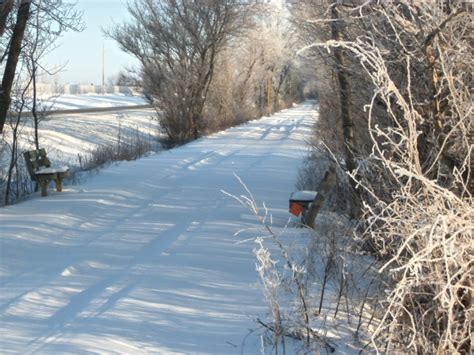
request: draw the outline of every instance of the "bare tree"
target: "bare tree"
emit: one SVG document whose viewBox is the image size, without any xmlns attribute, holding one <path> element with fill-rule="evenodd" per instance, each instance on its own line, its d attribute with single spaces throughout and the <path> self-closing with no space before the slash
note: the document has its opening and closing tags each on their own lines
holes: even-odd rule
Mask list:
<svg viewBox="0 0 474 355">
<path fill-rule="evenodd" d="M 8 111 L 11 101 L 11 92 L 15 77 L 16 69 L 20 55 L 22 42 L 27 24 L 30 15 L 31 1 L 22 0 L 18 9 L 16 20 L 13 30 L 11 40 L 9 44 L 6 64 L 4 70 L 0 92 L 0 134 L 3 133 L 3 129 Z M 8 13 L 5 14 L 8 18 Z"/>
<path fill-rule="evenodd" d="M 146 0 L 135 0 L 128 8 L 134 22 L 116 26 L 107 32 L 109 36 L 116 40 L 124 50 L 138 58 L 141 64 L 141 73 L 145 94 L 160 112 L 159 117 L 161 125 L 167 136 L 170 144 L 180 144 L 199 137 L 203 128 L 202 116 L 209 90 L 215 71 L 217 57 L 235 36 L 239 35 L 246 26 L 247 12 L 238 0 L 211 0 L 203 2 L 184 0 L 166 0 L 162 1 Z"/>
<path fill-rule="evenodd" d="M 22 129 L 24 128 L 22 120 L 23 111 L 28 104 L 29 99 L 27 93 L 30 89 L 32 78 L 30 77 L 27 83 L 18 95 L 18 99 L 15 100 L 14 105 L 15 114 L 10 117 L 6 122 L 10 129 L 11 134 L 11 138 L 8 143 L 3 145 L 9 152 L 9 160 L 10 160 L 6 174 L 4 203 L 8 204 L 25 193 L 28 187 L 23 184 L 24 181 L 20 162 L 21 154 L 19 145 L 22 134 Z"/>
<path fill-rule="evenodd" d="M 6 33 L 8 36 L 0 36 L 1 40 L 6 40 L 6 44 L 2 44 L 1 62 L 6 59 L 5 67 L 2 78 L 2 82 L 0 90 L 0 133 L 3 133 L 3 129 L 11 102 L 11 92 L 16 78 L 17 70 L 17 66 L 20 59 L 21 53 L 25 45 L 25 40 L 30 41 L 34 41 L 34 39 L 26 38 L 26 34 L 29 27 L 36 27 L 38 31 L 38 39 L 42 39 L 45 44 L 48 43 L 49 47 L 60 34 L 67 30 L 81 31 L 82 27 L 81 18 L 81 13 L 75 10 L 75 4 L 67 2 L 67 0 L 20 0 L 16 6 L 11 0 L 4 3 L 0 19 L 0 33 Z M 36 21 L 31 22 L 31 18 L 36 18 Z"/>
</svg>

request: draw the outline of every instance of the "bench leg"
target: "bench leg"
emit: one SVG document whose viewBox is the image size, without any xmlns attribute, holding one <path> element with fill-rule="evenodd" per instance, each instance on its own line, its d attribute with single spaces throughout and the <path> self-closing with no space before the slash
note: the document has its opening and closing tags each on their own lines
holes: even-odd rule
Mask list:
<svg viewBox="0 0 474 355">
<path fill-rule="evenodd" d="M 42 197 L 46 197 L 47 196 L 48 180 L 46 179 L 40 179 L 39 182 L 41 189 L 41 195 Z"/>
<path fill-rule="evenodd" d="M 62 179 L 61 177 L 57 177 L 55 180 L 56 186 L 56 191 L 58 192 L 62 192 Z"/>
</svg>

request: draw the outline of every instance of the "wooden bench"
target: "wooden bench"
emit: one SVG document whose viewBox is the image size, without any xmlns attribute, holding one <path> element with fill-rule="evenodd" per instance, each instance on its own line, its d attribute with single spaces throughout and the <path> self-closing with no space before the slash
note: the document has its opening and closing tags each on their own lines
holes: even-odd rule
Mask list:
<svg viewBox="0 0 474 355">
<path fill-rule="evenodd" d="M 32 180 L 39 183 L 41 190 L 41 196 L 47 196 L 47 189 L 50 181 L 54 180 L 56 184 L 56 191 L 61 192 L 62 190 L 62 180 L 69 174 L 69 167 L 62 167 L 52 168 L 49 160 L 46 155 L 46 150 L 43 148 L 39 150 L 27 151 L 23 153 L 28 171 Z"/>
</svg>

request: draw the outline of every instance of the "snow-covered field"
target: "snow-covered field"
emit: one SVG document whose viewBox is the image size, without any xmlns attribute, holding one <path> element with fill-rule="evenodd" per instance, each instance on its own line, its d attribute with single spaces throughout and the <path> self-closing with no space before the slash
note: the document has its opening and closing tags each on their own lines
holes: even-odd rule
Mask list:
<svg viewBox="0 0 474 355">
<path fill-rule="evenodd" d="M 45 148 L 52 160 L 60 164 L 76 165 L 79 154 L 86 154 L 98 146 L 117 143 L 119 139 L 125 141 L 138 135 L 144 140 L 151 141 L 156 141 L 158 134 L 159 126 L 154 109 L 131 109 L 133 110 L 110 112 L 86 113 L 61 114 L 52 116 L 47 120 L 40 123 L 40 146 Z M 22 150 L 33 150 L 33 127 L 29 125 L 23 128 Z"/>
<path fill-rule="evenodd" d="M 119 94 L 109 95 L 83 94 L 85 95 L 61 95 L 51 99 L 47 107 L 51 104 L 52 110 L 67 110 L 101 108 L 117 108 L 118 111 L 77 113 L 61 113 L 49 116 L 39 124 L 40 147 L 45 148 L 50 158 L 56 164 L 72 166 L 78 164 L 78 155 L 86 155 L 92 150 L 102 145 L 116 144 L 120 140 L 135 139 L 138 135 L 143 141 L 156 142 L 159 126 L 155 111 L 150 108 L 133 107 L 146 104 L 143 98 L 138 96 L 128 96 Z M 26 117 L 20 130 L 20 151 L 30 150 L 34 148 L 34 132 L 32 119 Z M 7 124 L 5 134 L 5 142 L 13 141 L 8 136 L 12 131 Z M 122 110 L 125 106 L 128 110 Z"/>
<path fill-rule="evenodd" d="M 79 95 L 65 94 L 54 96 L 44 96 L 42 103 L 44 106 L 51 110 L 72 110 L 92 108 L 104 108 L 121 107 L 141 105 L 147 104 L 143 97 L 121 94 L 83 94 Z"/>
</svg>

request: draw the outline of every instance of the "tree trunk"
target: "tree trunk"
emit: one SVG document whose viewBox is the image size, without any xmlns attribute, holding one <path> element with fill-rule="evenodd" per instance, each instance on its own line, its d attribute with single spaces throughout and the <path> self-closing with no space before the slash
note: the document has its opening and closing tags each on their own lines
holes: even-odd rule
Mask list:
<svg viewBox="0 0 474 355">
<path fill-rule="evenodd" d="M 348 69 L 347 56 L 346 52 L 343 48 L 337 47 L 334 50 L 334 56 L 336 63 L 337 76 L 339 85 L 340 101 L 341 117 L 344 139 L 344 143 L 346 150 L 346 165 L 349 172 L 351 172 L 356 169 L 354 146 L 354 138 L 353 129 L 354 125 L 351 108 L 352 106 L 352 101 L 351 88 Z M 332 35 L 332 39 L 336 41 L 344 41 L 343 28 L 343 20 L 340 19 L 336 4 L 332 8 L 332 21 L 331 25 Z"/>
<path fill-rule="evenodd" d="M 11 101 L 11 91 L 15 76 L 16 69 L 20 54 L 25 30 L 30 13 L 30 8 L 31 2 L 23 0 L 18 10 L 17 18 L 12 37 L 2 81 L 2 86 L 0 90 L 0 134 L 3 133 L 3 130 L 7 114 Z"/>
<path fill-rule="evenodd" d="M 339 87 L 341 117 L 343 132 L 343 136 L 346 155 L 346 167 L 348 172 L 352 173 L 357 167 L 355 155 L 354 128 L 354 123 L 352 113 L 352 99 L 350 78 L 348 66 L 347 54 L 345 50 L 339 46 L 334 49 L 334 58 L 336 62 L 336 68 Z M 332 39 L 336 41 L 344 41 L 344 29 L 343 31 L 344 21 L 340 18 L 336 3 L 334 4 L 331 11 L 333 21 L 331 22 Z M 350 213 L 351 218 L 357 218 L 361 210 L 361 204 L 356 187 L 356 182 L 351 177 L 350 181 L 352 192 L 352 205 Z"/>
<path fill-rule="evenodd" d="M 321 208 L 331 189 L 336 183 L 336 172 L 335 167 L 331 166 L 325 175 L 319 186 L 318 185 L 317 193 L 304 219 L 304 224 L 309 227 L 313 229 L 315 227 L 314 223 L 317 216 Z"/>
</svg>

